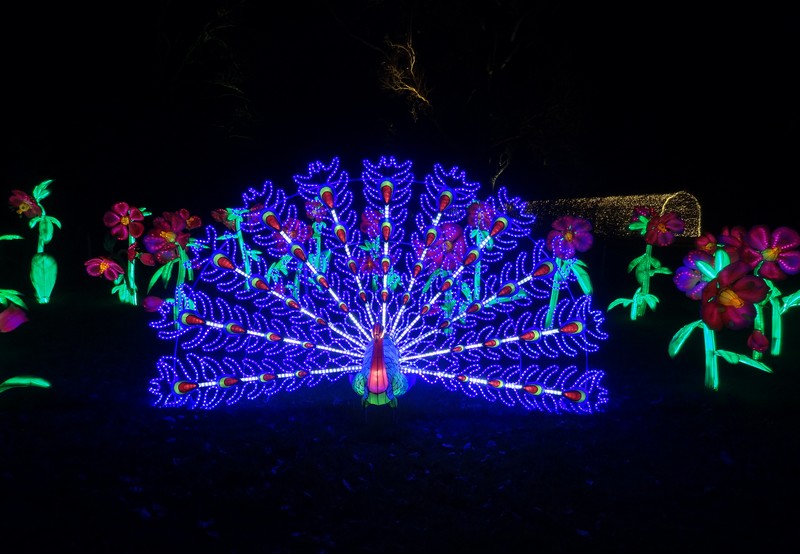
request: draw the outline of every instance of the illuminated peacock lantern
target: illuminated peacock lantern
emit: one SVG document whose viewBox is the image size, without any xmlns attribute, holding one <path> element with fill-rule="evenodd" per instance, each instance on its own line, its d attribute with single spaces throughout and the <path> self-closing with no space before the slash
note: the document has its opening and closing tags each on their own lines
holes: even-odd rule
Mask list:
<svg viewBox="0 0 800 554">
<path fill-rule="evenodd" d="M 607 336 L 602 330 L 603 317 L 563 263 L 549 255 L 544 239 L 530 237 L 535 215 L 526 212 L 526 202 L 499 188 L 495 197 L 477 200 L 478 185 L 456 167 L 448 171 L 438 164 L 420 181 L 412 172 L 412 162 L 383 156 L 375 162 L 364 161 L 360 175 L 352 177 L 340 167 L 340 159 L 310 164 L 306 173 L 293 176 L 297 193 L 289 195 L 268 181 L 258 190 L 246 190 L 241 208 L 228 209 L 190 247 L 195 279 L 176 288 L 175 298 L 162 304 L 152 325 L 161 339 L 174 342 L 174 353 L 160 357 L 150 388 L 158 407 L 204 409 L 308 389 L 322 383 L 346 382 L 365 406 L 393 406 L 415 383 L 532 410 L 589 414 L 599 411 L 609 399 L 602 385 L 603 371 L 589 367 L 589 356 Z"/>
</svg>

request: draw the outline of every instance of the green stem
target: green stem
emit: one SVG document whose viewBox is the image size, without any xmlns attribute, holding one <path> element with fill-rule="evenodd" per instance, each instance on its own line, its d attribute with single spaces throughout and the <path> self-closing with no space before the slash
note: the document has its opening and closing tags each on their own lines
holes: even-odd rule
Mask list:
<svg viewBox="0 0 800 554">
<path fill-rule="evenodd" d="M 472 300 L 477 301 L 481 298 L 480 287 L 481 264 L 481 260 L 475 261 L 475 270 L 473 280 L 473 296 Z"/>
<path fill-rule="evenodd" d="M 718 364 L 718 359 L 715 353 L 716 349 L 715 336 L 714 331 L 703 325 L 705 346 L 705 364 L 706 368 L 705 379 L 705 386 L 713 390 L 718 390 L 719 383 Z"/>
<path fill-rule="evenodd" d="M 175 290 L 175 292 L 173 296 L 175 300 L 173 304 L 173 314 L 176 327 L 178 326 L 178 322 L 179 316 L 184 307 L 183 304 L 183 296 L 180 290 L 187 277 L 188 256 L 183 248 L 178 247 L 178 255 L 179 253 Z M 189 269 L 189 277 L 191 280 L 191 270 Z"/>
<path fill-rule="evenodd" d="M 647 243 L 646 248 L 645 255 L 641 262 L 645 266 L 646 271 L 642 272 L 641 293 L 642 298 L 646 298 L 649 293 L 650 285 L 650 272 L 652 265 L 652 244 Z M 646 302 L 637 302 L 636 317 L 640 317 L 644 316 L 647 305 Z"/>
<path fill-rule="evenodd" d="M 553 277 L 550 299 L 545 321 L 545 329 L 550 330 L 552 327 L 552 322 L 555 309 L 557 305 L 561 280 L 562 262 L 558 257 L 555 261 L 556 265 L 556 270 Z"/>
<path fill-rule="evenodd" d="M 754 324 L 754 330 L 765 334 L 764 311 L 763 305 L 759 304 L 755 304 L 756 315 L 755 316 L 753 326 Z M 760 360 L 764 354 L 758 351 L 754 350 L 751 352 L 753 360 Z"/>
<path fill-rule="evenodd" d="M 243 235 L 240 227 L 241 217 L 237 216 L 235 220 L 234 225 L 236 235 L 244 266 L 244 270 L 248 276 L 250 274 L 250 257 L 247 252 L 247 248 L 244 242 Z M 249 278 L 245 282 L 245 286 L 246 290 L 249 290 L 250 286 Z"/>
<path fill-rule="evenodd" d="M 45 210 L 40 203 L 41 210 L 41 214 L 39 222 L 37 226 L 38 237 L 37 246 L 37 253 L 41 253 L 44 252 L 44 247 L 45 243 L 41 231 L 41 224 L 45 221 L 46 215 Z"/>
<path fill-rule="evenodd" d="M 135 278 L 135 258 L 131 259 L 128 259 L 127 266 L 127 286 L 129 293 L 127 300 L 131 305 L 138 305 L 137 288 Z M 128 239 L 128 245 L 129 249 L 135 244 L 136 240 L 133 236 L 129 234 Z"/>
<path fill-rule="evenodd" d="M 782 323 L 780 303 L 777 298 L 770 298 L 770 304 L 772 312 L 771 329 L 771 348 L 770 353 L 776 356 L 780 354 L 782 341 Z"/>
</svg>

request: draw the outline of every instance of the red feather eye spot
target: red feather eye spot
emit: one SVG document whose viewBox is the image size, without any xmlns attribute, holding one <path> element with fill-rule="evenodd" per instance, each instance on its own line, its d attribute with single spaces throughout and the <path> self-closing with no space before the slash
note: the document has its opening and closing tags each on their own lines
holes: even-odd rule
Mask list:
<svg viewBox="0 0 800 554">
<path fill-rule="evenodd" d="M 416 277 L 419 275 L 423 267 L 421 263 L 419 262 L 418 262 L 414 264 L 413 271 L 413 276 Z"/>
<path fill-rule="evenodd" d="M 448 190 L 444 190 L 439 196 L 438 207 L 439 212 L 443 212 L 453 201 L 453 195 L 452 191 Z"/>
<path fill-rule="evenodd" d="M 305 262 L 307 259 L 306 253 L 300 245 L 296 243 L 292 243 L 290 247 L 290 251 L 293 256 L 302 262 Z"/>
<path fill-rule="evenodd" d="M 334 229 L 335 234 L 340 241 L 340 242 L 345 243 L 346 243 L 347 239 L 347 235 L 346 230 L 343 225 L 339 224 L 337 224 Z"/>
<path fill-rule="evenodd" d="M 310 373 L 306 370 L 299 370 L 295 372 L 295 376 L 299 378 L 301 378 L 306 376 Z"/>
<path fill-rule="evenodd" d="M 316 274 L 315 278 L 319 285 L 323 287 L 324 288 L 328 288 L 328 283 L 324 275 L 320 274 Z"/>
<path fill-rule="evenodd" d="M 174 393 L 181 395 L 186 394 L 197 388 L 198 384 L 194 382 L 184 381 L 179 381 L 174 384 L 172 388 Z"/>
<path fill-rule="evenodd" d="M 504 382 L 502 380 L 498 379 L 492 379 L 488 381 L 488 384 L 494 388 L 501 388 L 504 386 Z"/>
<path fill-rule="evenodd" d="M 212 259 L 212 263 L 216 266 L 220 268 L 232 270 L 235 269 L 235 266 L 227 256 L 221 253 L 216 253 Z"/>
<path fill-rule="evenodd" d="M 380 188 L 383 199 L 386 204 L 387 204 L 391 201 L 391 197 L 393 193 L 394 187 L 393 183 L 388 180 L 382 182 Z"/>
<path fill-rule="evenodd" d="M 527 331 L 520 335 L 520 339 L 524 341 L 536 341 L 540 339 L 542 335 L 539 330 L 532 329 L 532 330 Z"/>
<path fill-rule="evenodd" d="M 566 324 L 559 329 L 560 332 L 567 334 L 577 334 L 583 331 L 584 327 L 582 323 L 577 321 L 573 321 Z"/>
<path fill-rule="evenodd" d="M 406 293 L 403 294 L 402 300 L 402 304 L 404 305 L 408 303 L 410 299 L 410 294 L 406 292 Z"/>
<path fill-rule="evenodd" d="M 503 297 L 509 296 L 513 294 L 517 291 L 518 287 L 515 283 L 508 283 L 501 288 L 496 295 Z"/>
<path fill-rule="evenodd" d="M 334 196 L 333 191 L 330 186 L 325 186 L 320 188 L 319 197 L 322 201 L 329 209 L 333 209 L 334 205 Z"/>
<path fill-rule="evenodd" d="M 538 396 L 542 394 L 544 390 L 541 386 L 534 384 L 528 384 L 523 386 L 523 389 L 528 393 L 535 396 Z"/>
<path fill-rule="evenodd" d="M 464 375 L 458 375 L 457 374 L 456 379 L 461 382 L 465 382 L 467 381 L 467 377 Z"/>
<path fill-rule="evenodd" d="M 573 389 L 575 390 L 564 391 L 563 396 L 576 403 L 580 403 L 586 400 L 587 396 L 585 392 L 579 389 Z"/>
<path fill-rule="evenodd" d="M 225 325 L 225 331 L 230 334 L 245 334 L 246 330 L 239 324 L 234 322 L 232 322 Z"/>
<path fill-rule="evenodd" d="M 428 247 L 435 241 L 438 235 L 438 230 L 434 227 L 430 227 L 426 232 L 425 246 Z"/>
<path fill-rule="evenodd" d="M 275 374 L 271 373 L 263 373 L 259 375 L 259 381 L 263 382 L 267 382 L 275 379 L 276 378 Z"/>
<path fill-rule="evenodd" d="M 479 250 L 475 249 L 471 249 L 468 253 L 464 260 L 464 265 L 469 265 L 474 262 L 479 258 Z"/>
<path fill-rule="evenodd" d="M 299 309 L 299 304 L 292 298 L 287 297 L 285 300 L 285 304 L 289 307 L 290 307 L 294 309 Z"/>
<path fill-rule="evenodd" d="M 270 289 L 269 285 L 260 277 L 256 276 L 252 276 L 250 280 L 250 284 L 255 288 L 260 290 L 269 291 Z"/>
<path fill-rule="evenodd" d="M 267 225 L 277 231 L 281 231 L 281 226 L 280 222 L 275 214 L 271 211 L 265 211 L 262 215 L 262 221 Z"/>
<path fill-rule="evenodd" d="M 466 348 L 462 345 L 458 345 L 451 348 L 451 351 L 455 353 L 460 353 L 464 351 L 465 349 Z"/>
<path fill-rule="evenodd" d="M 493 237 L 506 229 L 508 225 L 508 220 L 503 216 L 497 218 L 493 224 L 489 234 Z"/>
<path fill-rule="evenodd" d="M 497 339 L 492 339 L 485 341 L 483 344 L 484 346 L 490 348 L 494 348 L 500 345 L 500 341 Z"/>
<path fill-rule="evenodd" d="M 533 276 L 535 277 L 539 277 L 547 275 L 553 272 L 554 268 L 554 264 L 551 262 L 544 262 L 534 271 Z"/>
<path fill-rule="evenodd" d="M 185 326 L 192 326 L 201 325 L 205 324 L 205 320 L 194 313 L 190 312 L 182 312 L 179 317 L 180 323 Z"/>
<path fill-rule="evenodd" d="M 222 388 L 228 388 L 235 385 L 239 383 L 239 379 L 234 377 L 223 377 L 218 381 L 218 385 Z"/>
<path fill-rule="evenodd" d="M 317 316 L 316 321 L 319 325 L 327 326 L 327 321 L 324 319 L 320 317 L 318 317 Z"/>
</svg>

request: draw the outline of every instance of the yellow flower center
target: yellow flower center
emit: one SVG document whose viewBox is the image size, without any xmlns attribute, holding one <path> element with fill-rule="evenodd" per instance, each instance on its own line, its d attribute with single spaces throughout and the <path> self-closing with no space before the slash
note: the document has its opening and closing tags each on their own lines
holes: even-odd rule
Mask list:
<svg viewBox="0 0 800 554">
<path fill-rule="evenodd" d="M 572 242 L 573 241 L 574 235 L 573 231 L 571 229 L 566 231 L 565 231 L 563 235 L 565 240 L 568 242 Z"/>
<path fill-rule="evenodd" d="M 120 218 L 120 222 L 122 225 L 127 227 L 130 223 L 131 221 L 129 217 L 130 216 L 125 215 Z"/>
<path fill-rule="evenodd" d="M 718 299 L 719 303 L 724 306 L 728 306 L 736 308 L 741 308 L 746 304 L 731 288 L 726 288 L 719 292 Z"/>
<path fill-rule="evenodd" d="M 18 207 L 16 213 L 20 215 L 27 211 L 31 209 L 31 205 L 26 202 L 21 202 Z"/>
<path fill-rule="evenodd" d="M 167 241 L 171 243 L 174 243 L 176 239 L 176 235 L 174 232 L 170 231 L 163 230 L 159 232 L 159 236 Z"/>
<path fill-rule="evenodd" d="M 762 251 L 761 253 L 765 261 L 772 262 L 777 260 L 780 253 L 780 248 L 769 248 Z"/>
<path fill-rule="evenodd" d="M 107 271 L 109 267 L 109 263 L 105 261 L 101 261 L 99 265 L 99 269 L 101 274 L 103 274 Z"/>
</svg>

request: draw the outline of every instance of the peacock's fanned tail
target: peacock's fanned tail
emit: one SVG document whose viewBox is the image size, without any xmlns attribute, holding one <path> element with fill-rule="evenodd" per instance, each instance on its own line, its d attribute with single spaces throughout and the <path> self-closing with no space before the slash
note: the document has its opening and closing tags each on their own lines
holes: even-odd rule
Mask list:
<svg viewBox="0 0 800 554">
<path fill-rule="evenodd" d="M 306 173 L 293 176 L 296 192 L 289 194 L 269 182 L 243 193 L 238 228 L 209 227 L 190 249 L 196 278 L 175 291 L 174 301 L 163 304 L 152 324 L 159 338 L 174 343 L 173 352 L 160 358 L 149 389 L 159 407 L 207 409 L 315 386 L 324 382 L 348 382 L 350 393 L 360 396 L 365 405 L 393 405 L 417 382 L 530 410 L 586 414 L 600 411 L 608 400 L 601 370 L 589 367 L 589 357 L 607 337 L 602 328 L 603 318 L 571 274 L 560 275 L 558 301 L 551 303 L 554 272 L 560 267 L 547 252 L 544 239 L 530 236 L 535 214 L 527 213 L 525 201 L 500 188 L 495 196 L 478 199 L 479 186 L 456 167 L 448 170 L 437 164 L 420 181 L 412 172 L 412 163 L 385 156 L 374 162 L 364 160 L 360 175 L 352 176 L 340 167 L 340 159 L 310 164 Z"/>
</svg>

